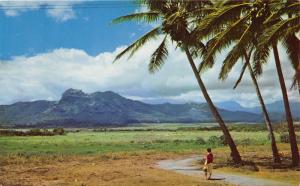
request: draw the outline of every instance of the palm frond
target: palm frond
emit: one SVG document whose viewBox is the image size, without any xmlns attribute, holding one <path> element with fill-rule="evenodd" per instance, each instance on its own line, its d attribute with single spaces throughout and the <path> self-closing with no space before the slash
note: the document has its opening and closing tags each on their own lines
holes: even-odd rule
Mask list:
<svg viewBox="0 0 300 186">
<path fill-rule="evenodd" d="M 137 40 L 134 43 L 127 47 L 127 48 L 117 55 L 114 61 L 114 62 L 119 59 L 126 54 L 130 52 L 129 58 L 132 57 L 135 52 L 139 49 L 148 41 L 152 39 L 158 38 L 157 37 L 160 33 L 161 32 L 160 27 L 158 27 L 153 29 Z"/>
<path fill-rule="evenodd" d="M 278 7 L 283 7 L 276 11 L 272 11 L 275 12 L 264 22 L 266 23 L 270 22 L 275 19 L 277 19 L 283 15 L 286 14 L 295 14 L 295 15 L 299 14 L 300 10 L 300 2 L 296 1 L 298 2 L 292 2 L 288 4 L 286 5 L 288 6 L 285 6 L 283 5 L 287 3 L 280 3 L 282 4 Z"/>
<path fill-rule="evenodd" d="M 230 26 L 225 30 L 217 34 L 211 41 L 212 41 L 210 45 L 208 45 L 208 52 L 204 59 L 203 64 L 205 67 L 206 65 L 210 66 L 208 63 L 212 61 L 210 60 L 215 54 L 216 56 L 216 52 L 220 52 L 225 48 L 229 47 L 231 43 L 238 39 L 243 33 L 244 32 L 246 28 L 245 27 L 246 22 L 250 15 L 250 13 L 247 14 L 247 15 L 242 18 L 237 20 L 235 23 Z"/>
<path fill-rule="evenodd" d="M 243 11 L 251 6 L 251 3 L 242 2 L 240 3 L 229 6 L 226 6 L 212 13 L 207 16 L 202 20 L 200 20 L 196 30 L 193 32 L 196 32 L 198 36 L 199 39 L 213 35 L 219 31 L 224 25 L 228 25 L 228 23 L 234 21 L 239 18 L 241 14 Z"/>
<path fill-rule="evenodd" d="M 238 86 L 242 79 L 245 71 L 247 67 L 248 63 L 246 62 L 245 62 L 241 70 L 241 71 L 240 75 L 233 88 L 234 89 L 236 89 L 237 85 Z"/>
<path fill-rule="evenodd" d="M 286 53 L 287 53 L 290 59 L 290 61 L 294 69 L 296 70 L 300 61 L 300 42 L 296 36 L 294 35 L 296 34 L 290 34 L 283 38 L 283 42 L 282 42 L 286 49 Z"/>
<path fill-rule="evenodd" d="M 281 21 L 270 27 L 265 30 L 264 34 L 262 34 L 260 38 L 259 45 L 264 45 L 268 43 L 272 43 L 273 41 L 277 41 L 281 39 L 286 33 L 286 30 L 290 27 L 296 26 L 295 27 L 300 29 L 300 23 L 299 25 L 300 19 L 300 15 L 298 16 L 284 20 Z"/>
<path fill-rule="evenodd" d="M 115 24 L 130 21 L 142 22 L 149 23 L 155 22 L 159 20 L 160 18 L 160 14 L 158 12 L 154 12 L 155 11 L 151 12 L 146 12 L 136 13 L 119 17 L 112 20 L 112 23 Z"/>
<path fill-rule="evenodd" d="M 256 76 L 262 74 L 262 66 L 268 62 L 268 58 L 270 53 L 270 46 L 268 45 L 259 45 L 261 46 L 254 51 L 253 64 L 254 75 Z"/>
<path fill-rule="evenodd" d="M 300 82 L 298 80 L 299 78 L 297 74 L 295 74 L 293 78 L 292 84 L 291 85 L 290 90 L 294 90 L 293 89 L 295 90 L 298 89 L 300 95 Z"/>
<path fill-rule="evenodd" d="M 232 69 L 235 64 L 238 60 L 240 58 L 244 56 L 245 51 L 247 51 L 253 40 L 252 25 L 250 25 L 244 32 L 242 36 L 240 38 L 237 43 L 229 53 L 226 57 L 223 63 L 220 74 L 219 75 L 219 79 L 224 80 L 226 79 L 229 73 Z"/>
<path fill-rule="evenodd" d="M 148 69 L 150 73 L 154 73 L 159 70 L 160 70 L 166 59 L 168 55 L 168 51 L 166 47 L 166 40 L 167 36 L 166 35 L 162 42 L 159 46 L 154 52 L 151 57 L 150 64 L 149 62 Z"/>
</svg>

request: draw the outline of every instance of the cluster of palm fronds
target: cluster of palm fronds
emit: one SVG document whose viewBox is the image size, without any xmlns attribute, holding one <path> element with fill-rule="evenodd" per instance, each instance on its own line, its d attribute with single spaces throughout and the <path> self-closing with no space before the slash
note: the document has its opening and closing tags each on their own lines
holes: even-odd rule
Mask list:
<svg viewBox="0 0 300 186">
<path fill-rule="evenodd" d="M 170 40 L 178 46 L 186 55 L 189 63 L 197 80 L 200 89 L 212 113 L 223 132 L 227 142 L 231 150 L 234 163 L 242 163 L 240 155 L 232 138 L 224 122 L 217 109 L 214 105 L 207 91 L 201 76 L 205 71 L 215 66 L 215 56 L 219 53 L 229 48 L 230 50 L 223 62 L 220 71 L 219 78 L 225 80 L 234 66 L 241 61 L 244 63 L 241 72 L 234 87 L 238 86 L 242 79 L 244 72 L 248 69 L 260 103 L 266 124 L 270 134 L 274 162 L 280 163 L 280 159 L 273 132 L 271 122 L 260 91 L 256 77 L 263 74 L 263 65 L 269 62 L 268 58 L 272 50 L 273 52 L 278 76 L 281 87 L 285 108 L 290 140 L 293 164 L 295 166 L 299 164 L 299 155 L 295 132 L 285 84 L 283 74 L 281 68 L 280 58 L 277 46 L 280 41 L 285 48 L 295 72 L 293 87 L 298 87 L 300 94 L 300 42 L 296 34 L 300 32 L 300 2 L 296 0 L 226 0 L 222 1 L 204 0 L 140 0 L 139 3 L 147 6 L 148 11 L 124 16 L 118 18 L 112 21 L 118 23 L 126 21 L 134 21 L 146 23 L 156 22 L 158 26 L 147 33 L 128 47 L 115 58 L 118 59 L 129 52 L 130 57 L 147 42 L 160 36 L 164 35 L 163 39 L 152 55 L 148 66 L 150 72 L 154 72 L 158 70 L 162 67 L 168 56 L 167 41 Z M 198 67 L 193 59 L 199 59 L 202 61 Z"/>
</svg>

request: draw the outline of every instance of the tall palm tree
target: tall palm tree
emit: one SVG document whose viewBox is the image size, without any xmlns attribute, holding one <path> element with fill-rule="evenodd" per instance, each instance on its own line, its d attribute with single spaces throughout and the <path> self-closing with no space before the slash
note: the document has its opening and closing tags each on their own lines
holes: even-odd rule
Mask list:
<svg viewBox="0 0 300 186">
<path fill-rule="evenodd" d="M 213 58 L 217 52 L 227 48 L 229 44 L 236 43 L 248 31 L 250 21 L 253 11 L 246 14 L 241 14 L 242 9 L 249 8 L 252 6 L 248 3 L 243 4 L 240 2 L 237 3 L 223 6 L 208 16 L 203 20 L 199 26 L 200 28 L 196 34 L 203 32 L 211 32 L 206 28 L 212 28 L 220 31 L 214 33 L 212 38 L 208 43 L 207 49 L 208 51 L 204 57 L 204 61 L 202 65 L 200 70 L 213 67 L 213 61 L 210 59 Z M 234 87 L 235 89 L 241 80 L 245 70 L 248 68 L 249 73 L 255 88 L 265 121 L 269 133 L 273 155 L 273 159 L 275 163 L 280 163 L 280 158 L 270 118 L 259 88 L 256 78 L 250 63 L 251 56 L 253 52 L 253 46 L 240 51 L 240 57 L 244 59 L 245 61 L 241 74 L 237 82 Z M 237 57 L 236 61 L 232 61 L 231 67 L 225 66 L 229 64 L 224 63 L 222 70 L 219 77 L 224 80 L 234 65 L 239 61 Z M 249 37 L 251 40 L 247 42 L 251 42 L 254 39 Z M 228 13 L 231 14 L 229 17 Z"/>
<path fill-rule="evenodd" d="M 285 37 L 287 38 L 283 40 L 285 44 L 287 49 L 287 53 L 288 53 L 292 63 L 292 67 L 293 66 L 295 70 L 295 74 L 294 81 L 292 87 L 296 87 L 297 86 L 299 94 L 300 96 L 300 52 L 299 54 L 300 48 L 300 39 L 296 37 L 295 33 L 290 33 Z M 286 5 L 280 10 L 285 9 L 287 9 L 288 18 L 292 18 L 294 16 L 299 16 L 300 8 L 299 4 L 300 4 L 298 0 L 287 0 Z M 298 25 L 300 25 L 300 21 L 298 19 L 297 24 Z M 294 7 L 298 4 L 298 6 Z M 295 9 L 295 10 L 292 9 L 296 8 Z M 290 8 L 293 7 L 295 8 Z M 299 28 L 298 31 L 300 30 Z"/>
<path fill-rule="evenodd" d="M 196 33 L 202 37 L 212 30 L 212 34 L 215 30 L 219 31 L 221 26 L 226 26 L 231 22 L 233 28 L 243 24 L 243 22 L 250 22 L 250 24 L 240 28 L 243 32 L 232 49 L 228 54 L 224 61 L 221 72 L 225 78 L 238 59 L 243 57 L 245 51 L 247 51 L 253 47 L 255 48 L 253 61 L 255 74 L 262 74 L 262 65 L 266 63 L 269 55 L 269 50 L 271 47 L 274 53 L 277 72 L 278 75 L 284 102 L 289 133 L 292 156 L 293 165 L 296 166 L 299 164 L 299 156 L 298 149 L 294 127 L 286 89 L 280 63 L 277 45 L 277 40 L 271 37 L 270 40 L 266 39 L 271 34 L 265 34 L 268 32 L 264 23 L 271 15 L 272 11 L 277 11 L 280 3 L 279 1 L 270 2 L 266 0 L 263 2 L 259 0 L 253 1 L 232 1 L 228 0 L 226 8 L 219 15 L 217 12 L 210 15 L 207 20 L 201 26 L 201 23 Z M 223 45 L 227 45 L 232 44 L 227 42 L 223 42 Z M 240 18 L 242 14 L 242 18 L 236 22 L 236 17 Z M 298 18 L 291 18 L 290 22 Z M 217 16 L 220 19 L 213 19 Z M 274 30 L 270 30 L 270 32 L 274 32 Z M 241 31 L 238 28 L 237 32 Z M 259 38 L 259 43 L 256 38 Z M 294 27 L 289 29 L 295 29 Z M 288 31 L 284 32 L 288 34 Z M 209 59 L 204 61 L 210 61 Z"/>
<path fill-rule="evenodd" d="M 296 37 L 296 33 L 300 31 L 300 2 L 296 0 L 287 0 L 286 2 L 282 3 L 279 9 L 275 13 L 270 16 L 266 22 L 268 38 L 274 37 L 272 38 L 276 40 L 282 42 L 286 49 L 286 51 L 290 59 L 291 64 L 295 71 L 294 81 L 292 87 L 297 87 L 300 95 L 300 52 L 299 54 L 300 48 L 300 39 Z M 282 16 L 287 16 L 289 19 L 283 19 Z"/>
<path fill-rule="evenodd" d="M 191 32 L 193 25 L 192 17 L 203 18 L 208 12 L 209 14 L 212 3 L 208 1 L 164 1 L 150 0 L 143 2 L 148 6 L 149 12 L 137 13 L 117 18 L 112 22 L 117 23 L 130 20 L 150 22 L 160 20 L 161 24 L 147 33 L 132 44 L 119 54 L 115 59 L 118 59 L 128 52 L 130 57 L 149 40 L 156 38 L 161 35 L 165 35 L 161 43 L 152 55 L 148 66 L 150 72 L 154 72 L 160 69 L 164 63 L 168 53 L 166 41 L 170 39 L 178 45 L 186 55 L 197 81 L 200 89 L 210 109 L 213 116 L 214 116 L 220 127 L 231 150 L 231 155 L 234 163 L 241 163 L 241 158 L 235 143 L 230 134 L 229 131 L 217 109 L 211 99 L 209 95 L 202 79 L 198 72 L 198 70 L 193 58 L 194 58 L 196 53 L 201 55 L 205 50 L 204 44 L 193 38 Z M 195 11 L 197 11 L 198 15 L 192 15 L 189 13 Z"/>
<path fill-rule="evenodd" d="M 300 6 L 300 2 L 295 2 L 297 3 L 293 3 L 286 8 L 286 7 L 281 9 L 276 13 L 270 16 L 264 23 L 265 30 L 264 34 L 259 37 L 258 49 L 254 57 L 256 62 L 256 66 L 261 66 L 261 60 L 265 60 L 266 56 L 268 56 L 269 48 L 272 48 L 275 59 L 275 63 L 277 71 L 282 93 L 286 115 L 286 117 L 288 128 L 290 141 L 292 156 L 293 165 L 295 166 L 299 165 L 300 160 L 295 131 L 293 123 L 293 120 L 286 88 L 279 55 L 277 44 L 280 40 L 287 44 L 292 34 L 293 35 L 300 30 L 300 24 L 299 26 L 300 18 L 300 13 L 297 12 L 296 16 L 287 18 L 288 19 L 283 19 L 279 16 L 283 10 L 287 10 L 287 8 L 291 11 L 299 10 Z M 292 59 L 292 63 L 300 59 L 296 56 L 297 59 L 293 62 L 293 57 Z M 289 52 L 290 56 L 293 55 L 293 52 Z M 294 66 L 298 69 L 298 64 Z M 288 47 L 288 51 L 290 50 Z"/>
</svg>

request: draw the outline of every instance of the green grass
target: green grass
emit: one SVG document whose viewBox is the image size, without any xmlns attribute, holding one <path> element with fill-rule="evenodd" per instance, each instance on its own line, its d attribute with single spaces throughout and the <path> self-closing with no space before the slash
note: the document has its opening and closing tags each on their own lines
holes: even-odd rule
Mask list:
<svg viewBox="0 0 300 186">
<path fill-rule="evenodd" d="M 196 139 L 200 137 L 206 140 L 211 136 L 220 136 L 223 134 L 218 131 L 125 131 L 103 132 L 81 131 L 83 132 L 71 133 L 61 136 L 28 136 L 24 137 L 18 136 L 0 136 L 0 154 L 13 154 L 17 153 L 28 154 L 87 154 L 113 152 L 130 152 L 150 150 L 166 152 L 177 152 L 196 151 L 211 146 L 215 147 L 221 145 L 216 145 L 206 144 L 200 145 L 196 143 Z M 262 145 L 269 144 L 269 141 L 267 137 L 267 132 L 236 132 L 232 131 L 231 133 L 237 143 L 248 138 L 252 145 Z"/>
</svg>

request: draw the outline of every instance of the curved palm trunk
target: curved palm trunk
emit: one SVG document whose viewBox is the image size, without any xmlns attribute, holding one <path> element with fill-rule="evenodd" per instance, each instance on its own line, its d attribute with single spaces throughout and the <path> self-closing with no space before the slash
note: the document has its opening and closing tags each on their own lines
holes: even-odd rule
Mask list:
<svg viewBox="0 0 300 186">
<path fill-rule="evenodd" d="M 288 127 L 290 142 L 291 149 L 292 155 L 292 165 L 294 166 L 298 166 L 299 162 L 299 155 L 297 143 L 294 126 L 293 124 L 293 120 L 290 108 L 287 92 L 284 80 L 284 78 L 281 67 L 279 55 L 277 45 L 278 44 L 274 43 L 272 44 L 274 56 L 275 58 L 275 62 L 279 79 L 280 84 L 283 98 L 286 115 L 286 118 Z"/>
<path fill-rule="evenodd" d="M 245 58 L 247 65 L 247 67 L 250 73 L 251 78 L 253 82 L 257 95 L 259 100 L 266 125 L 269 132 L 270 137 L 274 163 L 280 163 L 281 161 L 278 151 L 274 134 L 273 129 L 269 115 L 262 96 L 259 88 L 258 83 L 255 76 L 250 63 L 249 61 L 250 59 L 250 55 L 245 54 Z"/>
<path fill-rule="evenodd" d="M 202 80 L 198 72 L 194 62 L 188 48 L 186 47 L 184 47 L 185 52 L 187 56 L 189 62 L 191 66 L 198 83 L 199 86 L 208 105 L 211 111 L 217 122 L 218 122 L 221 129 L 231 150 L 231 155 L 234 162 L 234 163 L 238 164 L 242 162 L 241 157 L 233 140 L 221 116 L 216 108 L 213 103 L 210 97 Z"/>
<path fill-rule="evenodd" d="M 298 66 L 296 72 L 296 79 L 298 87 L 299 94 L 300 96 L 300 63 L 299 61 Z"/>
</svg>

